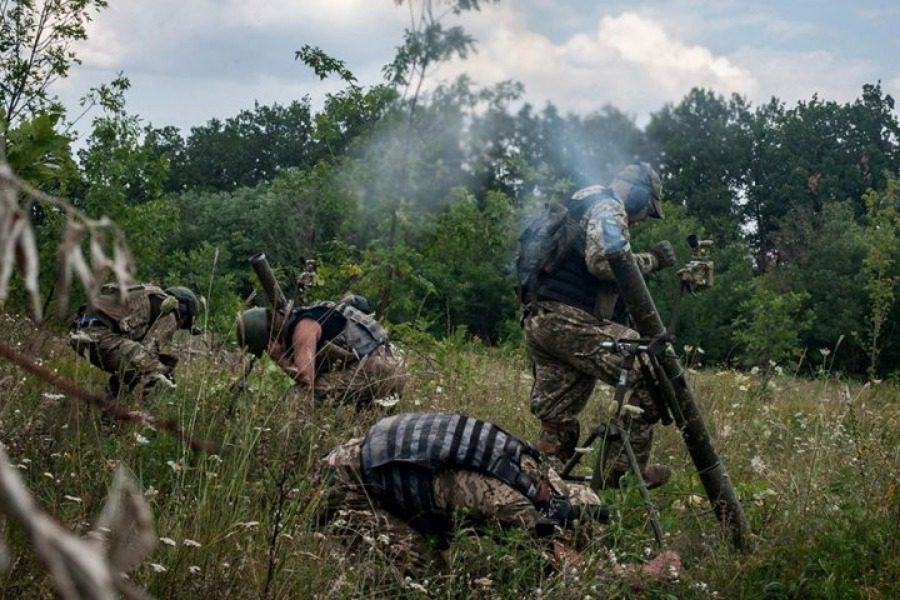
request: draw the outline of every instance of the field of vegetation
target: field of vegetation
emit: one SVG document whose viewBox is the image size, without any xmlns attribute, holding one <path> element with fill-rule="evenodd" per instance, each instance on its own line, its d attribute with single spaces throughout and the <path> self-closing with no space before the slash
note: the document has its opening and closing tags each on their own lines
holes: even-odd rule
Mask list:
<svg viewBox="0 0 900 600">
<path fill-rule="evenodd" d="M 356 562 L 314 530 L 309 521 L 320 489 L 313 483 L 316 459 L 332 446 L 360 433 L 387 411 L 458 411 L 493 421 L 526 438 L 534 438 L 537 423 L 526 407 L 531 380 L 526 357 L 518 346 L 488 348 L 457 335 L 438 340 L 400 328 L 413 376 L 409 390 L 397 405 L 359 414 L 348 408 L 317 406 L 294 390 L 273 364 L 264 362 L 250 375 L 244 392 L 232 392 L 231 385 L 241 374 L 241 358 L 209 337 L 180 339 L 183 361 L 177 389 L 155 394 L 146 408 L 178 419 L 192 436 L 221 442 L 219 454 L 194 453 L 166 432 L 107 422 L 97 413 L 5 363 L 0 364 L 0 425 L 10 457 L 45 510 L 79 534 L 89 530 L 103 505 L 114 468 L 121 463 L 133 470 L 153 510 L 159 544 L 132 579 L 158 597 L 296 598 L 406 597 L 563 598 L 644 597 L 665 598 L 895 598 L 900 596 L 900 387 L 890 382 L 857 383 L 823 370 L 814 378 L 795 378 L 790 364 L 743 372 L 691 368 L 690 377 L 719 450 L 738 489 L 754 533 L 754 550 L 743 555 L 731 550 L 705 500 L 696 472 L 676 431 L 660 430 L 654 456 L 676 469 L 672 482 L 652 493 L 662 512 L 667 547 L 680 552 L 685 565 L 677 580 L 636 591 L 609 573 L 609 564 L 644 561 L 655 550 L 636 489 L 605 492 L 604 499 L 619 515 L 609 526 L 593 529 L 581 564 L 551 569 L 546 548 L 519 531 L 477 537 L 463 532 L 424 580 L 396 580 L 376 557 Z M 105 381 L 101 373 L 75 356 L 55 330 L 36 331 L 8 314 L 1 325 L 19 349 L 90 389 L 100 391 Z M 10 541 L 11 562 L 0 586 L 3 598 L 53 597 L 52 583 L 20 532 L 4 524 L 3 536 Z M 601 419 L 610 405 L 610 390 L 600 385 L 583 417 L 584 425 Z"/>
</svg>

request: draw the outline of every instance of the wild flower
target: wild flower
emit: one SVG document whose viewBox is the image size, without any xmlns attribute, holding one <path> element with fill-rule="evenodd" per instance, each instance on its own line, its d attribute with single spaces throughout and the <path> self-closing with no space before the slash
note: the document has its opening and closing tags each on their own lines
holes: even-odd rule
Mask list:
<svg viewBox="0 0 900 600">
<path fill-rule="evenodd" d="M 182 543 L 186 546 L 191 547 L 198 547 L 196 548 L 202 547 L 202 544 L 194 540 L 190 539 L 184 539 Z"/>
<path fill-rule="evenodd" d="M 175 547 L 177 544 L 175 540 L 171 538 L 167 537 L 160 537 L 159 539 L 161 543 L 162 543 L 169 546 Z"/>
<path fill-rule="evenodd" d="M 201 572 L 201 568 L 196 565 L 192 565 L 188 567 L 188 569 L 189 573 L 193 575 L 199 575 Z"/>
<path fill-rule="evenodd" d="M 151 568 L 156 572 L 158 573 L 162 573 L 167 571 L 167 568 L 162 565 L 158 563 L 150 563 Z"/>
</svg>

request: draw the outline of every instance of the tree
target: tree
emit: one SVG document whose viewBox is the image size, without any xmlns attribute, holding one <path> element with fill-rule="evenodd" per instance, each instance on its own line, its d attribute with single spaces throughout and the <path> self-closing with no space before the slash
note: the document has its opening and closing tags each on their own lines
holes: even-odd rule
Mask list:
<svg viewBox="0 0 900 600">
<path fill-rule="evenodd" d="M 177 192 L 189 189 L 216 190 L 232 190 L 272 180 L 281 171 L 297 167 L 308 167 L 316 161 L 312 137 L 312 117 L 308 98 L 282 106 L 278 104 L 267 106 L 256 103 L 252 110 L 241 110 L 237 116 L 223 120 L 213 119 L 201 126 L 193 127 L 185 142 L 172 127 L 148 132 L 159 153 L 165 155 L 171 163 L 170 173 L 165 185 L 166 191 Z"/>
<path fill-rule="evenodd" d="M 7 124 L 13 124 L 26 113 L 34 113 L 46 108 L 53 101 L 47 89 L 52 82 L 67 75 L 71 64 L 80 62 L 72 47 L 73 43 L 86 38 L 86 26 L 95 13 L 107 6 L 107 0 L 0 0 L 0 111 L 0 120 Z"/>
<path fill-rule="evenodd" d="M 746 180 L 746 171 L 750 153 L 750 135 L 746 126 L 749 108 L 745 100 L 735 94 L 728 100 L 709 91 L 695 88 L 676 106 L 667 106 L 653 115 L 646 134 L 658 149 L 658 157 L 653 161 L 658 164 L 664 179 L 664 190 L 667 200 L 686 206 L 689 214 L 698 218 L 720 244 L 739 238 L 741 220 L 740 205 Z"/>
<path fill-rule="evenodd" d="M 865 231 L 866 256 L 863 262 L 863 269 L 866 279 L 865 288 L 870 301 L 867 348 L 869 360 L 869 375 L 874 378 L 878 372 L 879 359 L 884 343 L 883 338 L 896 297 L 900 276 L 897 257 L 900 253 L 900 180 L 889 178 L 884 192 L 869 191 L 864 198 L 867 210 L 867 225 Z"/>
</svg>

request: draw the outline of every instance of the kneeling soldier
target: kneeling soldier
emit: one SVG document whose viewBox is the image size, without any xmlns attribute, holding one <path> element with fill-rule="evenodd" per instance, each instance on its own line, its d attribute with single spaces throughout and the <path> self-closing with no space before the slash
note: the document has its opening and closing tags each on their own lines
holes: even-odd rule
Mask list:
<svg viewBox="0 0 900 600">
<path fill-rule="evenodd" d="M 440 547 L 449 537 L 456 517 L 463 516 L 473 525 L 497 525 L 532 530 L 538 537 L 546 537 L 583 516 L 601 520 L 608 516 L 595 493 L 585 486 L 564 483 L 555 472 L 542 464 L 535 447 L 484 421 L 456 414 L 403 414 L 382 419 L 370 429 L 364 439 L 355 439 L 333 450 L 320 463 L 327 484 L 317 512 L 319 524 L 341 539 L 351 551 L 373 550 L 395 567 L 396 574 L 420 574 L 431 558 L 427 537 L 436 536 Z"/>
<path fill-rule="evenodd" d="M 91 306 L 81 306 L 70 328 L 70 344 L 78 354 L 89 359 L 93 365 L 111 374 L 108 391 L 112 397 L 118 396 L 122 383 L 132 390 L 137 388 L 141 395 L 158 382 L 174 387 L 173 372 L 178 359 L 174 355 L 162 353 L 162 349 L 169 343 L 175 331 L 179 329 L 189 330 L 193 335 L 201 332 L 195 325 L 199 305 L 196 295 L 186 287 L 174 287 L 164 290 L 152 284 L 130 285 L 122 294 L 117 286 L 106 285 Z"/>
<path fill-rule="evenodd" d="M 373 316 L 369 302 L 363 296 L 349 295 L 337 303 L 322 302 L 294 308 L 287 316 L 280 330 L 275 332 L 271 312 L 263 308 L 250 308 L 239 317 L 236 326 L 238 344 L 259 358 L 265 350 L 298 385 L 312 390 L 317 399 L 362 405 L 387 396 L 400 394 L 408 381 L 405 361 L 400 353 L 388 340 L 387 333 Z"/>
</svg>

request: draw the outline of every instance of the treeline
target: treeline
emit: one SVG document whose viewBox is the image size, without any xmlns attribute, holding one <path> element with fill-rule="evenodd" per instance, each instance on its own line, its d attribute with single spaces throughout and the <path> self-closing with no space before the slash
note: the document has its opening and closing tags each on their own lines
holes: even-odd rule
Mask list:
<svg viewBox="0 0 900 600">
<path fill-rule="evenodd" d="M 340 61 L 306 47 L 297 56 L 319 75 L 340 77 L 347 85 L 315 111 L 308 97 L 284 105 L 256 105 L 224 120 L 214 119 L 185 131 L 149 126 L 126 110 L 124 77 L 94 91 L 85 99 L 100 110 L 81 149 L 73 156 L 62 109 L 50 103 L 9 118 L 5 152 L 13 167 L 41 189 L 66 195 L 90 215 L 108 215 L 124 228 L 143 278 L 191 286 L 206 297 L 211 327 L 225 333 L 254 284 L 246 258 L 265 250 L 287 288 L 293 291 L 305 258 L 318 258 L 321 283 L 312 297 L 330 298 L 349 290 L 368 295 L 404 335 L 446 335 L 462 329 L 490 343 L 519 342 L 518 310 L 511 271 L 518 233 L 530 213 L 547 200 L 563 198 L 582 185 L 605 182 L 626 163 L 644 159 L 657 167 L 664 179 L 667 219 L 633 228 L 636 249 L 670 238 L 685 261 L 690 257 L 685 238 L 691 232 L 715 240 L 716 287 L 681 302 L 678 336 L 696 363 L 843 371 L 880 377 L 900 366 L 900 303 L 900 194 L 896 177 L 900 169 L 900 130 L 893 100 L 878 84 L 865 85 L 858 99 L 844 104 L 815 97 L 791 106 L 776 99 L 760 106 L 700 88 L 651 115 L 645 128 L 638 127 L 633 117 L 611 106 L 589 115 L 561 114 L 554 106 L 532 107 L 519 84 L 508 82 L 484 89 L 463 78 L 424 94 L 415 91 L 433 63 L 471 48 L 472 41 L 442 27 L 430 32 L 429 43 L 444 44 L 445 53 L 425 53 L 412 30 L 381 85 L 363 88 Z M 666 320 L 672 315 L 674 272 L 651 275 L 651 287 Z M 49 266 L 61 226 L 59 214 L 35 213 Z"/>
</svg>

